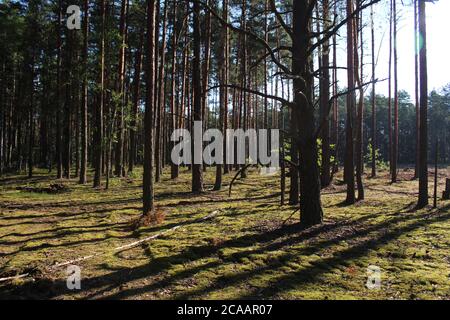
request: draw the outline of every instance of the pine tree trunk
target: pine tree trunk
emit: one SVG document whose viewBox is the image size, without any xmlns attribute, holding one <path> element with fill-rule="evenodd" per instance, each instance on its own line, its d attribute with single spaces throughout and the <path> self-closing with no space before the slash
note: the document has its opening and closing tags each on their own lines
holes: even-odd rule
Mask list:
<svg viewBox="0 0 450 320">
<path fill-rule="evenodd" d="M 333 168 L 332 170 L 333 174 L 338 172 L 339 168 L 339 155 L 338 151 L 339 143 L 339 113 L 338 98 L 335 97 L 337 93 L 337 50 L 336 33 L 333 36 L 333 94 L 334 98 L 332 104 L 333 102 L 333 138 L 334 150 L 333 154 L 334 158 Z M 337 2 L 334 5 L 334 15 L 337 16 Z"/>
<path fill-rule="evenodd" d="M 56 151 L 57 173 L 57 178 L 61 180 L 63 175 L 62 170 L 62 139 L 61 116 L 61 60 L 61 34 L 62 30 L 61 26 L 62 16 L 62 0 L 58 0 L 58 12 L 57 35 L 57 73 L 56 96 Z"/>
<path fill-rule="evenodd" d="M 140 83 L 142 64 L 142 55 L 144 40 L 144 28 L 140 29 L 139 41 L 139 45 L 135 57 L 135 67 L 133 89 L 133 94 L 132 111 L 130 127 L 130 147 L 128 169 L 129 173 L 133 172 L 136 159 L 136 151 L 137 143 L 136 134 L 138 125 L 137 121 L 138 117 L 138 107 L 140 99 Z"/>
<path fill-rule="evenodd" d="M 4 63 L 1 55 L 0 58 L 0 64 L 1 68 L 0 81 L 0 177 L 3 176 L 4 171 L 5 155 L 4 151 L 5 141 L 4 137 L 5 137 L 6 128 L 5 124 L 6 124 L 5 118 L 6 92 L 6 79 L 3 78 L 6 73 L 5 61 Z"/>
<path fill-rule="evenodd" d="M 321 187 L 323 188 L 328 186 L 331 182 L 330 161 L 331 154 L 330 151 L 330 144 L 329 111 L 330 80 L 329 64 L 329 42 L 328 40 L 324 42 L 322 47 L 321 64 L 322 69 L 320 83 L 320 111 L 321 115 L 320 119 L 324 121 L 320 134 L 322 145 Z M 322 3 L 323 8 L 322 12 L 323 24 L 323 29 L 326 30 L 329 28 L 328 20 L 329 16 L 328 11 L 328 0 L 323 0 Z"/>
<path fill-rule="evenodd" d="M 300 77 L 294 78 L 293 83 L 294 103 L 293 114 L 299 125 L 299 135 L 297 136 L 300 154 L 299 160 L 300 186 L 300 221 L 303 226 L 307 227 L 322 223 L 323 217 L 320 195 L 320 176 L 318 162 L 318 152 L 315 131 L 314 109 L 312 105 L 311 78 L 309 74 L 308 48 L 310 39 L 309 24 L 311 17 L 307 16 L 308 3 L 305 1 L 295 1 L 293 4 L 293 59 L 292 70 L 294 75 L 299 75 Z M 306 95 L 307 101 L 304 98 Z"/>
<path fill-rule="evenodd" d="M 415 170 L 414 179 L 417 179 L 419 176 L 420 150 L 420 113 L 419 90 L 419 61 L 418 30 L 418 0 L 414 0 L 414 45 L 415 51 L 414 49 L 415 72 L 415 97 L 416 119 L 416 134 L 415 157 Z"/>
<path fill-rule="evenodd" d="M 360 40 L 361 54 L 359 58 L 358 53 L 358 32 L 355 32 L 355 40 L 354 44 L 355 52 L 355 67 L 357 83 L 359 87 L 359 97 L 357 113 L 357 121 L 356 144 L 356 178 L 358 193 L 358 200 L 364 200 L 364 188 L 362 179 L 363 171 L 363 121 L 364 99 L 364 91 L 362 86 L 363 68 L 363 58 L 364 54 L 363 47 L 363 33 L 362 14 L 360 14 L 359 18 L 355 20 L 355 30 L 359 30 Z M 360 5 L 358 2 L 357 6 L 358 10 Z M 361 69 L 358 75 L 358 67 Z"/>
<path fill-rule="evenodd" d="M 390 0 L 390 6 L 389 39 L 389 55 L 388 88 L 388 119 L 389 153 L 389 166 L 391 177 L 392 175 L 393 155 L 393 151 L 392 118 L 392 73 L 391 71 L 392 67 L 392 51 L 393 41 L 392 37 L 393 23 L 393 1 L 395 0 Z"/>
<path fill-rule="evenodd" d="M 221 132 L 224 133 L 224 137 L 226 137 L 226 116 L 228 100 L 228 91 L 226 86 L 227 82 L 227 50 L 228 32 L 228 28 L 224 26 L 221 37 L 223 51 L 219 61 L 220 65 L 220 81 L 222 86 L 220 89 L 220 97 L 219 124 Z M 216 191 L 221 190 L 222 186 L 223 167 L 227 168 L 225 160 L 226 158 L 226 154 L 224 151 L 222 159 L 223 164 L 216 164 L 216 173 L 214 189 Z M 224 21 L 228 21 L 228 5 L 227 0 L 223 0 L 222 5 L 223 8 L 222 17 Z M 223 150 L 226 151 L 226 140 L 224 140 L 224 146 Z"/>
<path fill-rule="evenodd" d="M 376 86 L 375 82 L 372 82 L 372 94 L 371 100 L 372 108 L 372 121 L 371 144 L 372 147 L 371 150 L 371 174 L 372 178 L 376 177 L 376 153 L 378 145 L 377 146 L 376 127 Z M 373 6 L 371 6 L 371 53 L 372 75 L 372 80 L 375 81 L 375 43 L 374 27 L 374 23 Z"/>
<path fill-rule="evenodd" d="M 355 73 L 354 67 L 355 63 L 354 54 L 354 40 L 355 36 L 354 25 L 354 19 L 349 19 L 347 26 L 347 88 L 349 92 L 347 95 L 347 109 L 346 132 L 345 161 L 344 172 L 344 176 L 347 186 L 346 204 L 351 204 L 355 203 L 355 184 L 354 167 L 355 169 L 354 160 L 354 148 L 353 129 L 355 106 L 355 96 L 354 91 L 355 85 L 355 81 L 354 77 Z M 353 12 L 353 0 L 347 0 L 347 17 L 351 16 Z"/>
<path fill-rule="evenodd" d="M 226 163 L 227 155 L 227 141 L 226 132 L 228 128 L 228 113 L 229 95 L 229 91 L 227 87 L 225 87 L 223 92 L 225 100 L 224 103 L 223 126 L 224 140 L 223 156 L 224 160 L 223 173 L 228 174 L 231 167 Z M 224 70 L 223 80 L 226 85 L 229 81 L 230 73 L 229 68 L 230 70 L 230 62 L 229 58 L 230 54 L 230 41 L 229 28 L 224 26 L 225 31 L 224 48 L 224 67 L 223 72 Z M 229 22 L 229 4 L 228 0 L 223 0 L 223 6 L 224 10 L 223 17 L 225 21 Z"/>
<path fill-rule="evenodd" d="M 153 136 L 154 132 L 153 128 L 154 108 L 154 90 L 155 86 L 154 82 L 155 76 L 155 0 L 147 0 L 147 55 L 146 78 L 146 100 L 144 120 L 144 162 L 143 185 L 143 215 L 148 217 L 152 214 L 154 207 L 153 169 Z"/>
<path fill-rule="evenodd" d="M 71 126 L 72 118 L 72 108 L 73 102 L 71 80 L 72 82 L 73 71 L 72 62 L 74 47 L 74 35 L 72 30 L 67 30 L 67 45 L 65 59 L 65 68 L 64 72 L 65 76 L 64 83 L 65 81 L 65 93 L 63 129 L 63 177 L 70 180 L 71 166 L 71 158 L 72 144 L 71 146 L 72 134 Z"/>
<path fill-rule="evenodd" d="M 202 89 L 200 65 L 201 65 L 201 49 L 200 20 L 200 5 L 196 0 L 193 5 L 193 45 L 194 55 L 192 63 L 192 74 L 193 96 L 193 121 L 198 121 L 201 127 L 201 135 L 203 135 L 202 105 Z M 202 164 L 195 163 L 195 159 L 200 160 L 202 157 L 202 148 L 194 148 L 194 144 L 192 144 L 193 151 L 192 156 L 192 193 L 198 193 L 203 192 L 203 179 Z M 195 137 L 195 133 L 193 140 L 203 141 L 200 137 Z M 198 149 L 200 153 L 195 152 Z"/>
<path fill-rule="evenodd" d="M 88 123 L 88 68 L 88 44 L 89 22 L 89 0 L 84 0 L 84 5 L 85 15 L 84 26 L 83 59 L 83 72 L 82 95 L 81 118 L 81 163 L 79 181 L 80 184 L 85 184 L 87 181 L 87 160 L 88 155 L 87 151 L 88 143 L 88 129 L 87 131 Z"/>
<path fill-rule="evenodd" d="M 298 145 L 294 137 L 298 137 L 298 122 L 295 110 L 290 110 L 290 133 L 291 137 L 290 154 L 291 160 L 294 164 L 298 164 L 299 157 L 298 156 Z M 299 171 L 297 167 L 290 165 L 289 170 L 290 183 L 289 196 L 289 205 L 295 205 L 299 203 Z"/>
<path fill-rule="evenodd" d="M 176 76 L 177 68 L 176 70 L 177 58 L 177 38 L 178 34 L 177 23 L 177 9 L 176 0 L 174 0 L 172 5 L 173 9 L 172 13 L 173 17 L 172 40 L 172 49 L 171 74 L 171 89 L 170 112 L 170 118 L 171 122 L 170 128 L 172 133 L 176 129 L 180 128 L 182 114 L 177 111 L 181 109 L 179 106 L 176 106 Z M 179 169 L 177 165 L 171 162 L 171 179 L 176 179 L 179 174 Z M 171 144 L 172 149 L 175 143 L 171 141 L 170 146 Z M 183 63 L 184 61 L 184 54 L 183 52 Z M 184 90 L 182 90 L 182 91 L 184 95 Z"/>
<path fill-rule="evenodd" d="M 241 39 L 241 59 L 240 63 L 241 67 L 240 69 L 241 75 L 241 88 L 248 88 L 247 73 L 247 63 L 248 59 L 247 52 L 247 38 L 246 34 L 242 34 Z M 248 106 L 247 101 L 247 93 L 243 89 L 240 93 L 240 117 L 239 115 L 240 123 L 240 128 L 243 128 L 244 131 L 247 130 L 247 110 Z M 242 0 L 242 6 L 241 29 L 246 30 L 247 26 L 247 0 Z M 247 178 L 247 173 L 244 168 L 241 172 L 241 178 L 243 179 Z M 247 150 L 247 143 L 245 143 L 245 153 Z"/>
<path fill-rule="evenodd" d="M 427 46 L 426 23 L 425 0 L 419 0 L 419 32 L 422 38 L 422 46 L 419 55 L 420 81 L 420 151 L 419 174 L 419 194 L 417 207 L 422 208 L 428 205 L 428 168 L 427 164 L 428 148 L 428 129 L 427 125 L 428 99 L 428 86 L 427 63 Z"/>
<path fill-rule="evenodd" d="M 268 43 L 269 42 L 268 35 L 269 37 L 268 28 L 269 20 L 268 22 L 269 9 L 269 5 L 268 1 L 270 0 L 265 0 L 265 8 L 266 14 L 265 12 L 264 27 L 264 37 L 266 42 Z M 268 69 L 267 58 L 264 58 L 264 94 L 267 95 L 268 93 Z M 264 97 L 264 116 L 263 127 L 264 129 L 268 129 L 268 101 L 267 97 Z M 268 53 L 266 48 L 264 51 L 265 56 Z M 268 140 L 269 142 L 269 137 Z"/>
<path fill-rule="evenodd" d="M 119 58 L 118 75 L 116 83 L 116 91 L 119 97 L 119 101 L 116 107 L 118 111 L 117 124 L 117 136 L 118 138 L 115 153 L 115 175 L 119 177 L 123 176 L 124 148 L 124 110 L 125 94 L 124 89 L 125 67 L 126 34 L 127 32 L 127 18 L 128 0 L 122 0 L 121 4 L 119 33 L 120 35 L 120 43 Z"/>
<path fill-rule="evenodd" d="M 211 14 L 209 10 L 206 10 L 205 15 L 205 27 L 206 29 L 204 33 L 204 60 L 202 66 L 202 88 L 206 89 L 208 88 L 209 80 L 210 61 L 211 53 Z M 208 110 L 208 95 L 202 95 L 202 118 L 204 122 L 204 127 L 206 131 L 207 128 L 208 115 L 207 117 Z M 210 0 L 206 0 L 207 5 L 210 5 Z"/>
<path fill-rule="evenodd" d="M 168 1 L 166 0 L 164 5 L 164 9 L 162 27 L 162 40 L 159 54 L 160 62 L 158 74 L 157 93 L 158 98 L 156 107 L 157 109 L 157 123 L 156 127 L 155 144 L 155 181 L 159 182 L 161 178 L 163 157 L 162 156 L 162 141 L 163 121 L 165 101 L 165 97 L 164 93 L 165 87 L 165 62 L 166 40 L 167 19 L 168 9 Z"/>
<path fill-rule="evenodd" d="M 35 61 L 35 53 L 33 48 L 33 51 L 29 65 L 30 65 L 30 89 L 29 112 L 28 135 L 28 176 L 30 179 L 33 175 L 33 167 L 34 145 L 34 93 Z"/>
<path fill-rule="evenodd" d="M 100 72 L 98 100 L 97 108 L 95 116 L 94 151 L 94 158 L 95 156 L 94 165 L 95 172 L 94 175 L 94 187 L 97 188 L 101 186 L 101 177 L 103 166 L 103 115 L 104 101 L 105 73 L 105 36 L 106 8 L 106 0 L 101 0 L 101 8 L 100 12 L 101 18 L 101 24 L 100 55 Z"/>
<path fill-rule="evenodd" d="M 392 160 L 392 171 L 391 182 L 397 182 L 397 174 L 398 152 L 398 134 L 399 136 L 398 127 L 398 69 L 397 64 L 398 60 L 397 55 L 397 19 L 396 0 L 393 0 L 393 43 L 394 65 L 393 63 L 394 69 L 394 128 L 393 137 Z"/>
</svg>

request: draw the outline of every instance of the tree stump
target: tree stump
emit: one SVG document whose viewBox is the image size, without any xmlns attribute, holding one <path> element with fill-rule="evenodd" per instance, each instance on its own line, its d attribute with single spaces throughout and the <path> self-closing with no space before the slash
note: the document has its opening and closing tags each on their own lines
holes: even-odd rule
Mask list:
<svg viewBox="0 0 450 320">
<path fill-rule="evenodd" d="M 450 178 L 447 178 L 446 181 L 446 187 L 444 192 L 443 193 L 443 197 L 442 195 L 443 200 L 450 200 Z"/>
</svg>

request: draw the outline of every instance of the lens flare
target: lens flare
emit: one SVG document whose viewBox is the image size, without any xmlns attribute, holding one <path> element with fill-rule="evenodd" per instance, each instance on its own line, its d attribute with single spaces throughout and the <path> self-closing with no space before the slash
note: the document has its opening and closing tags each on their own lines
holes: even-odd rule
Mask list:
<svg viewBox="0 0 450 320">
<path fill-rule="evenodd" d="M 423 44 L 424 42 L 422 34 L 419 31 L 416 36 L 417 37 L 416 42 L 417 40 L 416 50 L 415 48 L 416 52 L 416 55 L 418 55 L 423 47 Z"/>
</svg>

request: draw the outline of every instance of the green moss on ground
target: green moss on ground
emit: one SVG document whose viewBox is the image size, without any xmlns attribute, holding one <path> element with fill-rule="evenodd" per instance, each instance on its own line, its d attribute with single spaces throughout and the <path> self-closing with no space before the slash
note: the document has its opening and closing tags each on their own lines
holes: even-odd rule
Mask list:
<svg viewBox="0 0 450 320">
<path fill-rule="evenodd" d="M 0 180 L 0 277 L 31 271 L 34 279 L 26 278 L 0 284 L 0 298 L 20 297 L 66 299 L 95 298 L 146 299 L 244 299 L 248 298 L 301 299 L 450 299 L 450 202 L 440 202 L 438 209 L 427 208 L 417 211 L 412 210 L 416 199 L 417 181 L 410 181 L 410 171 L 402 171 L 400 183 L 390 184 L 386 172 L 381 172 L 379 178 L 366 179 L 366 200 L 351 206 L 342 206 L 346 187 L 339 183 L 323 190 L 324 224 L 304 231 L 297 224 L 298 212 L 283 225 L 295 208 L 287 205 L 280 207 L 279 177 L 260 176 L 256 170 L 251 170 L 248 178 L 235 184 L 230 199 L 228 195 L 228 184 L 232 177 L 225 175 L 225 187 L 219 192 L 208 191 L 200 195 L 190 195 L 190 174 L 183 169 L 179 179 L 171 182 L 166 171 L 155 191 L 158 210 L 166 214 L 162 224 L 133 229 L 141 210 L 141 173 L 138 169 L 132 178 L 112 179 L 110 190 L 94 190 L 90 185 L 80 186 L 75 179 L 62 182 L 70 188 L 68 192 L 53 194 L 17 190 L 17 187 L 43 188 L 57 182 L 44 171 L 37 171 L 34 178 L 28 179 L 22 176 L 8 176 Z M 47 266 L 100 252 L 108 253 L 77 263 L 82 269 L 82 290 L 74 292 L 66 289 L 65 269 L 49 272 Z M 111 249 L 158 233 L 182 223 L 182 227 L 157 239 L 118 253 L 111 253 Z M 382 271 L 381 290 L 366 289 L 367 269 L 369 265 L 379 266 Z M 206 189 L 211 191 L 215 173 L 210 167 L 205 174 Z M 200 223 L 192 222 L 217 210 L 220 214 L 215 219 Z"/>
</svg>

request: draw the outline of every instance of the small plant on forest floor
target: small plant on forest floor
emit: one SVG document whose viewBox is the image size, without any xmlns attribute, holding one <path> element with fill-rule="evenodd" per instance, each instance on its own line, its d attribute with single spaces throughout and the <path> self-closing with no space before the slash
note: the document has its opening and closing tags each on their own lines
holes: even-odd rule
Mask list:
<svg viewBox="0 0 450 320">
<path fill-rule="evenodd" d="M 143 216 L 137 220 L 136 225 L 136 229 L 141 227 L 148 226 L 152 226 L 162 224 L 164 221 L 166 216 L 165 212 L 161 209 L 156 207 L 150 215 Z"/>
<path fill-rule="evenodd" d="M 385 170 L 389 168 L 389 166 L 387 162 L 383 160 L 382 156 L 381 158 L 380 150 L 376 148 L 375 153 L 375 157 L 376 165 L 379 170 Z M 372 143 L 370 140 L 367 146 L 367 152 L 364 158 L 366 165 L 370 166 L 372 161 Z"/>
</svg>

